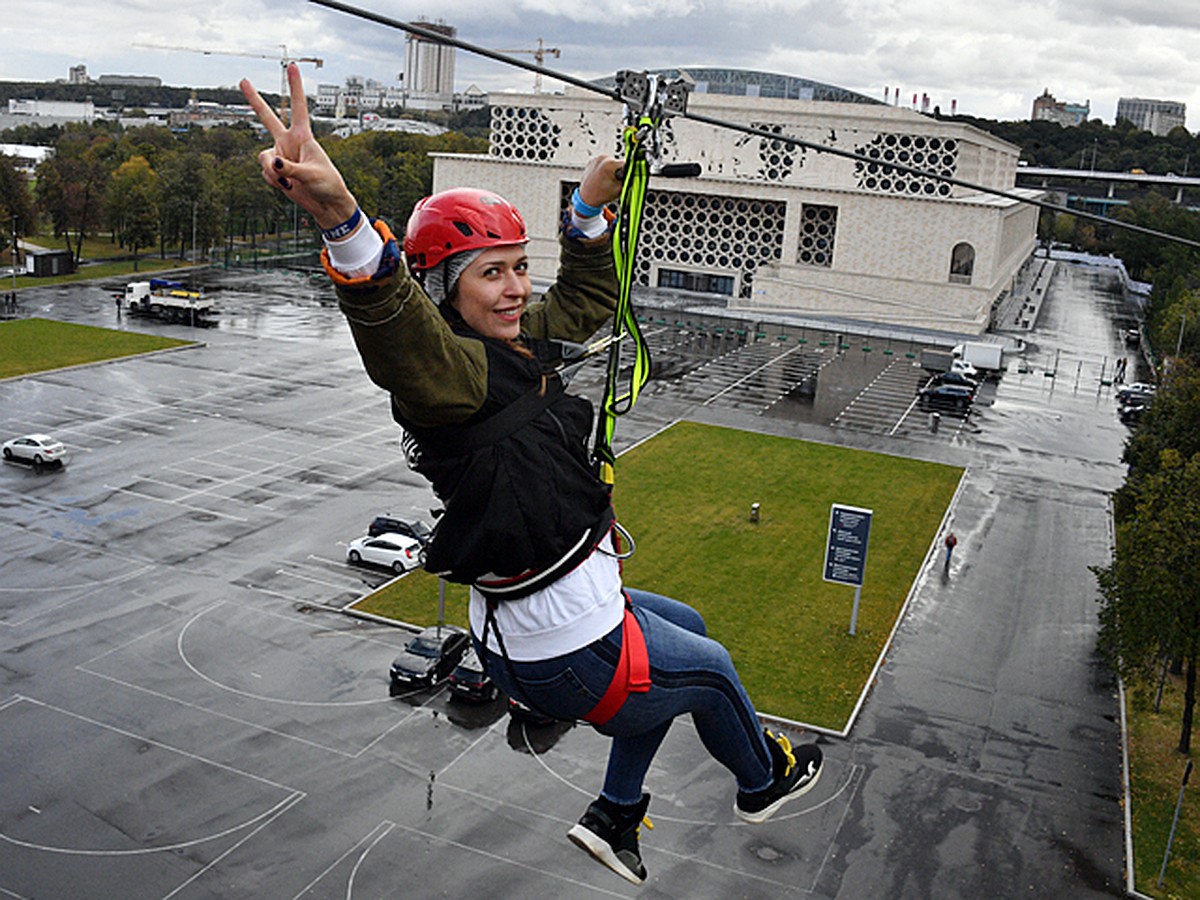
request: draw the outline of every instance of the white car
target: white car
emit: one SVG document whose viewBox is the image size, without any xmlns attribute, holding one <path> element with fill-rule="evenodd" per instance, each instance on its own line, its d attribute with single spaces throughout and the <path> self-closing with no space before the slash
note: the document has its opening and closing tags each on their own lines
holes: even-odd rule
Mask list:
<svg viewBox="0 0 1200 900">
<path fill-rule="evenodd" d="M 67 461 L 68 455 L 65 446 L 59 441 L 45 434 L 31 434 L 9 440 L 3 444 L 2 453 L 5 461 L 20 461 L 32 464 L 36 468 L 40 468 L 44 465 L 62 466 Z"/>
<path fill-rule="evenodd" d="M 365 536 L 351 541 L 348 547 L 347 558 L 352 564 L 367 563 L 390 568 L 397 574 L 401 574 L 420 565 L 421 543 L 414 538 L 394 533 L 385 533 L 373 537 Z"/>
</svg>

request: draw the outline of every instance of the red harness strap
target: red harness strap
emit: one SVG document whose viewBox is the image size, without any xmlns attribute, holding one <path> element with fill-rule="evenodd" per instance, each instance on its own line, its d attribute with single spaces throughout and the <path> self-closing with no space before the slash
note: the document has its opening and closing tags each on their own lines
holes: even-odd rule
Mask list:
<svg viewBox="0 0 1200 900">
<path fill-rule="evenodd" d="M 605 724 L 620 710 L 629 693 L 649 691 L 651 684 L 648 655 L 643 634 L 628 602 L 624 611 L 620 657 L 612 680 L 605 693 L 593 709 L 582 718 L 596 726 Z"/>
</svg>

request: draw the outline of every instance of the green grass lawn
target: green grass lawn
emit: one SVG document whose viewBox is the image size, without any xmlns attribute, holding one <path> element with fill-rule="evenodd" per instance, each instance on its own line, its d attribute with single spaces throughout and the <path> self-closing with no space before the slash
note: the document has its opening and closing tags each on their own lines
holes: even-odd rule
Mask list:
<svg viewBox="0 0 1200 900">
<path fill-rule="evenodd" d="M 844 727 L 923 561 L 961 476 L 960 468 L 692 423 L 678 423 L 620 458 L 614 497 L 619 519 L 637 540 L 637 552 L 625 565 L 625 583 L 687 601 L 704 614 L 711 634 L 729 649 L 750 694 L 760 711 L 838 730 Z M 823 581 L 824 550 L 831 504 L 836 502 L 875 510 L 856 637 L 848 633 L 855 588 Z M 437 579 L 415 574 L 400 580 L 393 589 L 366 599 L 358 608 L 421 625 L 436 621 Z M 465 590 L 451 585 L 447 595 L 447 621 L 465 625 Z M 761 503 L 760 523 L 749 522 L 750 505 Z"/>
<path fill-rule="evenodd" d="M 194 342 L 37 318 L 0 322 L 0 379 L 67 366 L 133 355 L 169 347 L 183 346 Z"/>
<path fill-rule="evenodd" d="M 1131 811 L 1134 840 L 1134 863 L 1137 891 L 1150 896 L 1168 898 L 1200 898 L 1200 801 L 1197 797 L 1200 781 L 1194 771 L 1186 788 L 1178 826 L 1162 889 L 1156 888 L 1187 759 L 1178 752 L 1184 689 L 1182 679 L 1172 677 L 1167 680 L 1159 713 L 1152 710 L 1156 685 L 1126 691 L 1130 753 Z"/>
</svg>

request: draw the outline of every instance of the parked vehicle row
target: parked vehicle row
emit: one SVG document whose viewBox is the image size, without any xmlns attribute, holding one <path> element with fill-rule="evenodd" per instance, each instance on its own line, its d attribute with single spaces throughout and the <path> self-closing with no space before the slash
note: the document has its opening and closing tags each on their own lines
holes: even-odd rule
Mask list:
<svg viewBox="0 0 1200 900">
<path fill-rule="evenodd" d="M 405 519 L 389 514 L 375 516 L 368 527 L 367 535 L 353 540 L 348 544 L 347 559 L 354 564 L 370 564 L 387 568 L 400 575 L 421 565 L 421 551 L 432 535 L 427 525 L 419 520 Z"/>
<path fill-rule="evenodd" d="M 1156 394 L 1157 389 L 1155 385 L 1143 382 L 1135 382 L 1124 386 L 1117 391 L 1116 398 L 1121 405 L 1146 405 L 1153 399 Z"/>
<path fill-rule="evenodd" d="M 1143 382 L 1134 382 L 1119 389 L 1116 394 L 1118 405 L 1118 416 L 1122 423 L 1132 427 L 1139 424 L 1144 411 L 1152 402 L 1156 394 L 1157 389 L 1155 385 Z"/>
<path fill-rule="evenodd" d="M 951 369 L 932 375 L 918 390 L 918 406 L 923 410 L 943 410 L 966 414 L 969 410 L 978 390 L 979 382 L 960 367 Z"/>
</svg>

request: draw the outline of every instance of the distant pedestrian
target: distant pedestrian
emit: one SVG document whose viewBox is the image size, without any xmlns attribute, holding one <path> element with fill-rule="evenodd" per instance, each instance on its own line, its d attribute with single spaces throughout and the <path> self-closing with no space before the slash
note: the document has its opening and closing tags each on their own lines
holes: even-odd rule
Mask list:
<svg viewBox="0 0 1200 900">
<path fill-rule="evenodd" d="M 944 541 L 945 556 L 944 561 L 944 567 L 946 571 L 949 571 L 953 551 L 958 542 L 956 536 L 953 532 L 949 532 Z"/>
</svg>

